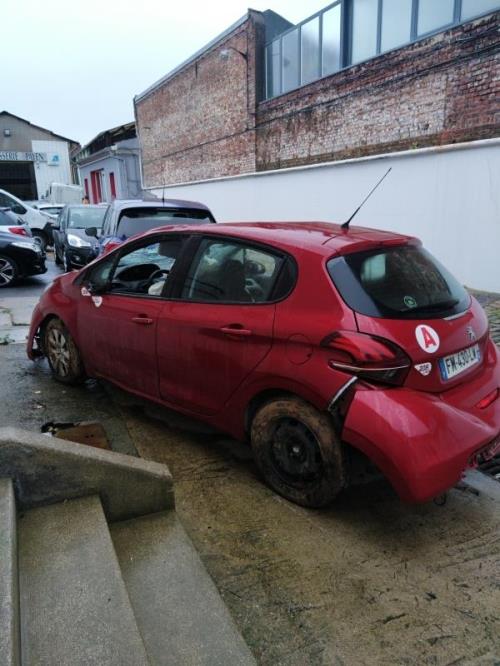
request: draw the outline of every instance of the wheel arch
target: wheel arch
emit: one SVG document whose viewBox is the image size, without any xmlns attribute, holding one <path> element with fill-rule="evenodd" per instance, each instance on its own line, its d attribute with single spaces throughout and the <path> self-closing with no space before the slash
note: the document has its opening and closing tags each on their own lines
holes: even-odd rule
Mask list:
<svg viewBox="0 0 500 666">
<path fill-rule="evenodd" d="M 261 407 L 270 402 L 277 399 L 287 397 L 297 398 L 306 402 L 317 408 L 318 407 L 298 393 L 291 390 L 280 388 L 272 388 L 263 390 L 255 394 L 248 403 L 245 410 L 244 423 L 245 436 L 247 440 L 249 439 L 252 422 L 256 414 Z"/>
</svg>

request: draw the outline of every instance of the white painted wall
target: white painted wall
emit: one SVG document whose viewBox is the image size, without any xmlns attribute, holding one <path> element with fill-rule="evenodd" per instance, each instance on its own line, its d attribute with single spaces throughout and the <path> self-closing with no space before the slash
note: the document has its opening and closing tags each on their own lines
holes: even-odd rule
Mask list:
<svg viewBox="0 0 500 666">
<path fill-rule="evenodd" d="M 72 184 L 72 177 L 68 147 L 68 143 L 63 141 L 41 140 L 32 140 L 32 149 L 36 152 L 42 152 L 47 154 L 48 162 L 38 162 L 34 164 L 36 181 L 39 198 L 43 198 L 51 183 L 54 182 L 65 184 Z M 49 163 L 54 154 L 59 155 L 59 166 L 54 166 Z"/>
<path fill-rule="evenodd" d="M 458 145 L 411 151 L 380 156 L 166 187 L 165 196 L 201 201 L 210 207 L 218 221 L 287 220 L 318 220 L 345 221 L 390 165 L 392 172 L 354 220 L 353 224 L 403 232 L 421 238 L 426 246 L 468 287 L 500 292 L 500 138 Z M 162 189 L 152 189 L 160 197 Z"/>
</svg>

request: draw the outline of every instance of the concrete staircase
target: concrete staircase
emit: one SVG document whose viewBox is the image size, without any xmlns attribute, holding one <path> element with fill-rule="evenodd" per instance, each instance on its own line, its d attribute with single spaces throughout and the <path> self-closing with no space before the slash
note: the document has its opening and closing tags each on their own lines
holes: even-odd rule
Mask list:
<svg viewBox="0 0 500 666">
<path fill-rule="evenodd" d="M 164 466 L 109 452 L 11 429 L 0 429 L 0 665 L 5 666 L 62 666 L 223 665 L 256 664 L 175 513 L 171 475 Z"/>
</svg>

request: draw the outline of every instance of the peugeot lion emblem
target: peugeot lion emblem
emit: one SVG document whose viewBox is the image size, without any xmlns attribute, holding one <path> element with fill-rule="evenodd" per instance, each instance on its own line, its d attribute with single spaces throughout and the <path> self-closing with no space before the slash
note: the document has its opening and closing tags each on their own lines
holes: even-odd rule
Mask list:
<svg viewBox="0 0 500 666">
<path fill-rule="evenodd" d="M 476 339 L 476 335 L 472 327 L 470 326 L 468 326 L 466 330 L 467 334 L 468 337 L 470 341 L 475 341 Z"/>
</svg>

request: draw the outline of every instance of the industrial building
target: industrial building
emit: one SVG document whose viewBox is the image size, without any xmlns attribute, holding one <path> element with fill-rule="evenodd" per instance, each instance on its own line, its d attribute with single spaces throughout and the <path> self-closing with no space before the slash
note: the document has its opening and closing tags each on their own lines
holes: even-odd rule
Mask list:
<svg viewBox="0 0 500 666">
<path fill-rule="evenodd" d="M 469 286 L 500 291 L 497 250 L 500 245 L 500 226 L 493 212 L 500 209 L 500 189 L 491 174 L 500 173 L 500 0 L 338 0 L 295 25 L 271 11 L 248 13 L 178 67 L 135 97 L 136 123 L 142 149 L 143 187 L 166 196 L 201 200 L 212 209 L 218 220 L 287 219 L 345 220 L 389 165 L 393 173 L 358 216 L 357 223 L 409 233 L 420 237 Z M 470 244 L 471 223 L 474 227 L 475 245 Z"/>
<path fill-rule="evenodd" d="M 0 188 L 5 190 L 24 200 L 36 200 L 44 197 L 51 183 L 74 184 L 74 180 L 71 162 L 71 155 L 79 146 L 78 142 L 59 135 L 6 111 L 0 111 Z"/>
</svg>

